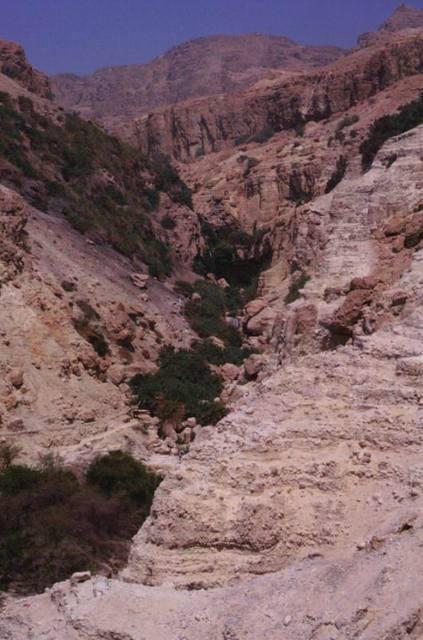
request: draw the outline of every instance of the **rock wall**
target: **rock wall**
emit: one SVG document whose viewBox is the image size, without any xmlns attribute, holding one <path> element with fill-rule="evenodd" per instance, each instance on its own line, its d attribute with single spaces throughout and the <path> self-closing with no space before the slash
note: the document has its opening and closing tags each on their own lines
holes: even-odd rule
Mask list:
<svg viewBox="0 0 423 640">
<path fill-rule="evenodd" d="M 419 32 L 410 36 L 397 36 L 384 46 L 367 48 L 356 52 L 321 71 L 299 75 L 281 82 L 275 81 L 265 88 L 257 87 L 246 92 L 231 96 L 220 95 L 210 98 L 183 103 L 150 114 L 135 122 L 133 126 L 125 125 L 116 131 L 136 143 L 145 153 L 152 154 L 158 151 L 168 154 L 178 160 L 191 161 L 205 154 L 212 153 L 249 139 L 255 139 L 263 142 L 276 132 L 301 126 L 303 122 L 324 120 L 333 114 L 340 113 L 367 99 L 405 77 L 423 73 L 423 37 Z"/>
</svg>

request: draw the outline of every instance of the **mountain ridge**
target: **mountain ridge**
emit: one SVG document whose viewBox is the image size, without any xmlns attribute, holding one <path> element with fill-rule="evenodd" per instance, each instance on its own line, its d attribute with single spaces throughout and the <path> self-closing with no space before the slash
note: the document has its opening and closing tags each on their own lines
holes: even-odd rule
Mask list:
<svg viewBox="0 0 423 640">
<path fill-rule="evenodd" d="M 71 74 L 58 75 L 51 78 L 54 93 L 58 102 L 66 108 L 74 109 L 86 117 L 95 117 L 101 120 L 113 116 L 125 117 L 139 115 L 153 109 L 190 98 L 221 93 L 231 93 L 247 88 L 270 73 L 277 71 L 298 72 L 328 63 L 343 55 L 344 50 L 336 47 L 309 47 L 298 44 L 286 37 L 261 34 L 207 36 L 185 42 L 172 48 L 149 63 L 125 65 L 117 67 L 106 67 L 86 76 Z"/>
</svg>

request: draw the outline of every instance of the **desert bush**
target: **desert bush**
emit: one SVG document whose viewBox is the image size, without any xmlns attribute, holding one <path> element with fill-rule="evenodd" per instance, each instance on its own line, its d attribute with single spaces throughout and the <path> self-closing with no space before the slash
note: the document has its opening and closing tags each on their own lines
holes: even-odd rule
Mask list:
<svg viewBox="0 0 423 640">
<path fill-rule="evenodd" d="M 194 416 L 199 424 L 214 424 L 225 415 L 226 411 L 223 405 L 215 402 L 215 398 L 219 396 L 223 388 L 220 378 L 212 372 L 202 355 L 193 351 L 185 350 L 176 351 L 172 348 L 166 347 L 161 352 L 159 359 L 159 369 L 157 373 L 144 376 L 139 375 L 132 379 L 131 384 L 138 405 L 163 420 L 175 418 L 175 422 Z"/>
<path fill-rule="evenodd" d="M 0 472 L 8 468 L 20 454 L 20 447 L 16 445 L 9 443 L 5 442 L 0 444 Z"/>
<path fill-rule="evenodd" d="M 61 467 L 56 460 L 39 468 L 32 468 L 21 465 L 10 465 L 0 473 L 0 589 L 12 588 L 19 593 L 41 591 L 55 582 L 67 578 L 75 571 L 88 570 L 100 570 L 105 562 L 117 569 L 125 563 L 129 549 L 129 542 L 148 514 L 154 492 L 160 480 L 140 463 L 126 454 L 116 452 L 93 462 L 88 471 L 88 480 L 79 481 L 71 471 Z"/>
<path fill-rule="evenodd" d="M 272 256 L 270 245 L 266 244 L 261 251 L 256 250 L 262 238 L 257 234 L 248 234 L 237 227 L 231 226 L 216 228 L 203 220 L 201 226 L 203 236 L 206 242 L 206 249 L 194 259 L 193 270 L 200 275 L 204 276 L 209 273 L 213 273 L 218 278 L 225 278 L 231 286 L 238 288 L 248 288 L 257 277 L 260 272 L 270 264 Z"/>
<path fill-rule="evenodd" d="M 117 495 L 129 500 L 137 509 L 141 509 L 145 518 L 150 509 L 156 488 L 160 482 L 160 477 L 150 471 L 141 463 L 128 454 L 118 451 L 98 458 L 90 465 L 86 476 L 88 483 L 109 497 Z"/>
<path fill-rule="evenodd" d="M 181 280 L 177 280 L 175 283 L 175 292 L 179 294 L 188 298 L 191 298 L 194 292 L 194 288 L 192 284 L 186 281 Z"/>
<path fill-rule="evenodd" d="M 193 349 L 203 357 L 208 363 L 216 366 L 220 366 L 226 363 L 231 363 L 239 366 L 247 358 L 251 355 L 252 351 L 248 347 L 241 348 L 241 346 L 233 345 L 226 346 L 222 349 L 211 341 L 206 339 L 206 340 L 197 341 L 193 346 Z"/>
<path fill-rule="evenodd" d="M 161 191 L 165 191 L 175 202 L 192 206 L 191 193 L 167 158 L 158 157 L 151 161 L 146 158 L 137 150 L 108 134 L 94 123 L 85 121 L 74 114 L 65 114 L 62 125 L 36 112 L 31 100 L 23 97 L 15 101 L 5 93 L 0 99 L 0 155 L 14 165 L 23 178 L 39 181 L 44 188 L 46 199 L 35 202 L 43 209 L 50 207 L 66 216 L 70 223 L 81 233 L 92 233 L 128 257 L 138 254 L 160 278 L 171 273 L 171 264 L 169 253 L 156 235 L 148 213 L 159 205 Z M 20 180 L 18 173 L 14 180 L 26 196 L 28 189 L 25 180 Z M 107 185 L 95 178 L 105 172 L 111 177 Z"/>
<path fill-rule="evenodd" d="M 301 274 L 295 278 L 291 284 L 289 291 L 285 299 L 285 303 L 289 304 L 295 301 L 301 297 L 301 293 L 300 292 L 304 287 L 309 280 L 310 280 L 310 276 L 305 272 L 301 272 Z"/>
<path fill-rule="evenodd" d="M 335 129 L 336 133 L 350 126 L 359 122 L 360 118 L 357 114 L 353 114 L 355 115 L 347 115 L 342 118 L 338 123 Z"/>
<path fill-rule="evenodd" d="M 157 154 L 152 162 L 152 166 L 154 169 L 156 175 L 155 182 L 156 189 L 166 192 L 170 195 L 174 202 L 193 208 L 192 193 L 188 187 L 181 179 L 175 168 L 172 165 L 169 157 L 163 154 Z"/>
</svg>

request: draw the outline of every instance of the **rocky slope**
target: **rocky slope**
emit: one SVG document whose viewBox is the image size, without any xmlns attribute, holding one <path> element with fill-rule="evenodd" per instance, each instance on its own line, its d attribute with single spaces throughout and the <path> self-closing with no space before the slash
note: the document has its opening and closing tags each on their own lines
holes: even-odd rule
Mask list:
<svg viewBox="0 0 423 640">
<path fill-rule="evenodd" d="M 148 263 L 163 250 L 169 233 L 159 224 L 162 217 L 172 214 L 172 245 L 173 269 L 186 272 L 198 248 L 199 219 L 190 208 L 171 199 L 182 184 L 174 171 L 156 187 L 155 182 L 162 170 L 160 163 L 153 165 L 100 130 L 78 120 L 70 120 L 50 102 L 32 93 L 0 73 L 1 98 L 0 173 L 0 269 L 1 323 L 0 442 L 19 444 L 23 460 L 36 461 L 38 455 L 60 447 L 64 457 L 83 464 L 104 448 L 127 444 L 145 458 L 164 447 L 157 434 L 157 422 L 145 416 L 134 420 L 127 380 L 136 374 L 155 371 L 158 354 L 164 345 L 188 346 L 193 335 L 183 316 L 180 299 L 171 287 L 148 275 Z M 89 136 L 94 136 L 89 158 L 83 153 L 90 147 Z M 146 195 L 155 196 L 154 206 L 148 206 Z"/>
<path fill-rule="evenodd" d="M 179 167 L 193 194 L 193 209 L 178 208 L 180 219 L 193 215 L 203 243 L 186 249 L 185 265 L 196 251 L 205 256 L 212 252 L 210 226 L 222 234 L 235 224 L 271 248 L 272 264 L 260 277 L 258 297 L 248 303 L 239 322 L 257 352 L 240 367 L 227 366 L 224 396 L 232 411 L 214 427 L 197 428 L 188 453 L 177 460 L 171 443 L 158 440 L 156 422 L 143 413 L 128 411 L 126 379 L 134 370 L 149 370 L 162 343 L 187 345 L 192 336 L 179 311 L 177 297 L 164 285 L 153 280 L 141 293 L 133 262 L 73 231 L 65 220 L 31 209 L 13 192 L 2 187 L 0 205 L 2 305 L 3 440 L 20 443 L 27 459 L 49 448 L 60 452 L 68 463 L 82 466 L 97 453 L 123 447 L 165 473 L 148 519 L 134 539 L 128 565 L 120 577 L 77 575 L 33 598 L 7 598 L 0 610 L 0 638 L 11 639 L 82 640 L 99 637 L 109 640 L 245 640 L 254 638 L 324 640 L 418 640 L 423 634 L 421 567 L 423 484 L 421 423 L 423 416 L 422 284 L 423 280 L 423 126 L 407 125 L 404 132 L 384 142 L 370 167 L 363 166 L 360 148 L 376 120 L 415 99 L 422 87 L 422 34 L 418 29 L 402 31 L 354 53 L 326 69 L 282 82 L 273 79 L 236 96 L 189 102 L 154 114 L 139 128 L 141 144 L 145 125 L 162 134 L 153 143 L 186 160 Z M 199 144 L 199 113 L 210 128 L 210 137 L 201 158 L 191 151 Z M 166 134 L 166 117 L 176 113 L 183 127 Z M 109 351 L 103 358 L 93 350 L 101 336 Z M 258 139 L 271 113 L 277 126 Z M 88 327 L 81 320 L 88 303 L 92 310 Z M 252 135 L 236 140 L 247 124 Z M 219 108 L 226 137 L 218 125 Z"/>
<path fill-rule="evenodd" d="M 0 40 L 0 72 L 6 76 L 14 80 L 29 91 L 43 98 L 47 98 L 51 97 L 51 93 L 50 82 L 46 76 L 31 66 L 27 59 L 23 48 L 18 44 L 10 41 Z"/>
<path fill-rule="evenodd" d="M 422 292 L 422 168 L 420 153 L 423 140 L 423 126 L 386 144 L 368 175 L 347 180 L 314 204 L 330 237 L 325 250 L 319 252 L 315 272 L 301 299 L 285 307 L 284 316 L 326 303 L 320 291 L 335 280 L 345 291 L 328 312 L 335 316 L 350 298 L 349 283 L 353 281 L 352 292 L 368 292 L 374 278 L 372 298 L 360 303 L 381 321 L 366 329 L 365 313 L 357 318 L 354 339 L 348 345 L 272 365 L 257 381 L 236 389 L 233 412 L 214 429 L 204 428 L 185 460 L 168 474 L 157 495 L 151 516 L 135 540 L 125 578 L 129 583 L 101 578 L 58 585 L 45 594 L 28 600 L 10 601 L 2 612 L 3 638 L 26 638 L 35 633 L 44 638 L 160 638 L 214 639 L 280 638 L 389 640 L 420 637 L 423 629 L 420 564 L 422 491 L 421 446 L 422 401 L 421 370 L 423 361 L 421 328 Z M 344 225 L 357 226 L 343 236 L 343 264 L 337 242 Z M 278 345 L 282 323 L 275 321 L 273 333 Z M 397 160 L 389 167 L 385 158 L 396 152 Z M 165 585 L 148 588 L 137 583 Z M 219 588 L 202 592 L 204 586 Z"/>
<path fill-rule="evenodd" d="M 197 39 L 175 47 L 150 63 L 142 65 L 132 65 L 102 69 L 89 76 L 59 75 L 52 78 L 53 91 L 59 104 L 69 109 L 74 109 L 84 116 L 95 118 L 109 125 L 132 119 L 153 109 L 193 97 L 234 92 L 249 87 L 260 79 L 279 72 L 297 72 L 326 64 L 341 56 L 344 51 L 335 47 L 313 47 L 299 45 L 285 37 L 251 34 L 243 36 L 214 36 Z"/>
<path fill-rule="evenodd" d="M 177 298 L 162 285 L 152 280 L 141 291 L 131 280 L 135 273 L 133 264 L 109 248 L 93 246 L 64 221 L 30 208 L 16 193 L 1 187 L 1 300 L 1 339 L 0 343 L 2 378 L 0 388 L 1 441 L 21 445 L 23 458 L 33 461 L 43 452 L 60 448 L 65 458 L 87 461 L 104 447 L 130 442 L 142 457 L 146 457 L 145 445 L 149 441 L 160 446 L 154 421 L 132 420 L 125 380 L 138 372 L 155 371 L 154 362 L 162 345 L 189 343 L 191 332 L 177 311 Z M 151 438 L 140 431 L 142 424 L 151 424 Z M 76 447 L 80 454 L 72 453 Z"/>
</svg>

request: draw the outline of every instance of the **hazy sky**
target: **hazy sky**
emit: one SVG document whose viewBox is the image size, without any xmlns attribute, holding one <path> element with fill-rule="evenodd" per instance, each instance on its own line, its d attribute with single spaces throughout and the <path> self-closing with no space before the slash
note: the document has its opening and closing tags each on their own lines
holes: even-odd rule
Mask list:
<svg viewBox="0 0 423 640">
<path fill-rule="evenodd" d="M 260 32 L 285 35 L 305 44 L 333 44 L 352 47 L 361 32 L 375 29 L 400 4 L 400 0 L 92 0 L 0 0 L 0 38 L 15 40 L 23 44 L 32 63 L 37 67 L 49 73 L 68 71 L 87 73 L 98 67 L 148 61 L 174 45 L 199 36 L 221 33 L 243 33 Z M 423 0 L 413 0 L 413 5 L 423 9 Z"/>
</svg>

